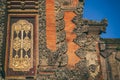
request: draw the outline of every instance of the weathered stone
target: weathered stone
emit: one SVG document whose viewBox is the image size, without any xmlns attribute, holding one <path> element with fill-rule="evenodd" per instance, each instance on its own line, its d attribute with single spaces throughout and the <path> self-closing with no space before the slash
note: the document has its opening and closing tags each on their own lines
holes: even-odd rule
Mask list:
<svg viewBox="0 0 120 80">
<path fill-rule="evenodd" d="M 120 52 L 118 51 L 115 56 L 116 60 L 120 61 Z"/>
<path fill-rule="evenodd" d="M 111 80 L 111 79 L 115 80 L 119 80 L 120 76 L 120 70 L 119 72 L 120 64 L 120 53 L 119 55 L 120 40 L 118 39 L 101 39 L 100 41 L 100 34 L 106 31 L 106 27 L 108 23 L 106 19 L 100 20 L 102 21 L 97 21 L 85 19 L 83 19 L 83 12 L 84 0 L 54 0 L 54 5 L 50 4 L 52 1 L 48 4 L 46 0 L 30 1 L 32 2 L 26 1 L 21 1 L 16 2 L 22 7 L 17 8 L 23 11 L 23 12 L 17 12 L 16 8 L 16 6 L 10 8 L 9 5 L 14 5 L 13 3 L 16 1 L 10 2 L 5 0 L 1 0 L 0 3 L 0 79 L 2 80 L 2 76 L 4 76 L 3 65 L 5 57 L 5 42 L 6 30 L 7 20 L 6 11 L 8 11 L 7 15 L 8 14 L 16 14 L 20 13 L 21 14 L 28 14 L 30 13 L 24 11 L 28 9 L 25 6 L 26 3 L 29 7 L 29 4 L 34 3 L 31 7 L 33 11 L 35 10 L 36 12 L 32 12 L 29 14 L 33 14 L 38 15 L 38 24 L 39 28 L 38 30 L 38 34 L 32 35 L 34 36 L 38 35 L 38 39 L 39 43 L 37 44 L 39 49 L 39 53 L 37 72 L 36 80 L 101 80 L 106 79 Z M 52 26 L 54 24 L 55 36 L 56 36 L 54 41 L 51 41 L 51 43 L 54 42 L 56 46 L 56 50 L 51 50 L 48 46 L 47 40 L 49 35 L 45 33 L 50 30 L 51 32 L 53 28 L 47 29 L 48 26 Z M 50 20 L 54 23 L 49 24 L 47 24 L 47 9 L 48 9 L 48 13 L 52 15 L 52 16 L 49 16 Z M 108 76 L 107 77 L 102 79 L 102 76 L 104 76 L 100 74 L 104 72 Z M 102 68 L 105 68 L 106 72 L 101 70 L 101 65 L 103 66 Z M 34 79 L 31 77 L 26 77 L 26 79 Z M 51 11 L 51 7 L 54 11 L 49 13 L 50 10 Z M 16 11 L 14 12 L 9 11 L 14 9 Z M 71 67 L 71 61 L 75 62 L 73 63 Z M 8 4 L 7 10 L 6 8 L 6 4 Z M 53 15 L 55 19 L 56 20 L 53 20 Z M 50 34 L 50 36 L 54 35 L 54 34 Z M 103 65 L 101 61 L 105 62 L 103 63 Z M 79 59 L 74 59 L 74 58 L 78 58 Z M 70 19 L 69 17 L 70 14 Z"/>
</svg>

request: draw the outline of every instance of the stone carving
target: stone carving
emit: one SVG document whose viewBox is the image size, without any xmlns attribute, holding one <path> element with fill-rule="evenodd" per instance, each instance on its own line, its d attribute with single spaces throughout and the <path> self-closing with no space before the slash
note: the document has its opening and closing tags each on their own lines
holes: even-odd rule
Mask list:
<svg viewBox="0 0 120 80">
<path fill-rule="evenodd" d="M 104 76 L 105 74 L 104 79 L 108 79 L 119 80 L 120 78 L 118 74 L 119 74 L 120 61 L 119 63 L 120 59 L 119 52 L 119 46 L 120 44 L 119 39 L 101 39 L 100 42 L 100 53 L 102 57 L 101 58 L 102 63 L 101 61 L 102 71 Z M 107 71 L 104 72 L 104 71 L 105 69 Z"/>
<path fill-rule="evenodd" d="M 16 0 L 15 1 L 7 0 L 7 11 L 10 12 L 14 13 L 15 12 L 19 13 L 20 12 L 25 12 L 25 14 L 27 10 L 28 11 L 31 13 L 32 12 L 39 12 L 37 11 L 38 7 L 38 1 L 37 0 L 33 1 L 27 0 L 22 1 Z M 31 7 L 31 5 L 32 5 L 32 6 Z"/>
<path fill-rule="evenodd" d="M 45 32 L 45 11 L 44 13 L 45 7 L 45 0 L 41 1 L 41 0 L 38 2 L 40 3 L 39 7 L 40 5 L 39 9 L 40 13 L 38 14 L 40 15 L 39 20 L 40 25 L 39 30 L 39 36 L 40 34 L 39 41 L 40 39 L 39 43 L 40 47 L 39 46 L 40 59 L 40 63 L 38 64 L 42 65 L 43 64 L 42 61 L 44 58 L 45 62 L 43 63 L 49 66 L 58 66 L 58 68 L 56 68 L 55 72 L 56 73 L 48 76 L 44 76 L 44 78 L 42 75 L 40 79 L 46 79 L 48 78 L 52 80 L 53 78 L 57 80 L 63 79 L 67 79 L 71 80 L 74 79 L 80 79 L 80 76 L 79 78 L 77 77 L 80 75 L 80 70 L 76 70 L 78 69 L 76 68 L 73 70 L 71 70 L 66 67 L 66 69 L 64 68 L 66 64 L 67 65 L 68 58 L 66 54 L 65 54 L 67 51 L 67 45 L 65 40 L 66 34 L 64 30 L 64 19 L 63 21 L 64 15 L 64 10 L 65 9 L 61 8 L 61 2 L 60 4 L 59 0 L 55 1 L 56 17 L 56 24 L 57 40 L 57 50 L 55 52 L 51 52 L 48 48 L 47 50 L 46 43 L 46 38 L 45 40 L 46 35 L 44 34 Z M 40 72 L 44 69 L 42 69 L 39 67 L 40 70 L 37 71 Z M 88 75 L 87 72 L 85 72 L 84 75 L 87 75 Z M 53 69 L 51 68 L 49 69 L 48 70 L 52 71 L 51 70 Z M 81 78 L 81 80 L 82 80 L 83 77 L 82 77 Z M 81 73 L 81 76 L 83 75 Z M 84 76 L 84 77 L 85 79 L 86 77 Z M 75 66 L 78 67 L 80 66 Z M 47 70 L 47 68 L 45 69 Z M 82 70 L 84 69 L 80 69 Z M 84 70 L 86 71 L 88 70 Z M 74 71 L 74 75 L 73 73 Z M 81 72 L 82 73 L 82 71 Z"/>
<path fill-rule="evenodd" d="M 57 50 L 53 52 L 50 51 L 46 46 L 46 34 L 45 36 L 46 30 L 46 26 L 45 22 L 46 24 L 45 8 L 45 2 L 47 1 L 43 0 L 39 0 L 39 16 L 40 14 L 39 21 L 39 60 L 38 73 L 46 71 L 53 72 L 53 74 L 51 74 L 47 76 L 47 72 L 46 75 L 38 74 L 38 79 L 42 80 L 45 79 L 51 79 L 51 80 L 56 78 L 54 74 L 55 71 L 57 68 L 54 69 L 53 67 L 57 66 L 58 67 L 65 67 L 63 66 L 67 65 L 68 58 L 66 54 L 65 54 L 67 50 L 67 45 L 65 40 L 66 34 L 64 30 L 64 22 L 63 17 L 64 19 L 64 13 L 59 6 L 59 4 L 56 0 L 55 2 L 56 14 L 56 26 L 57 40 L 56 44 L 57 46 Z M 46 68 L 44 67 L 41 66 L 46 66 Z"/>
<path fill-rule="evenodd" d="M 45 36 L 46 31 L 45 28 L 46 30 L 45 26 L 46 28 L 46 23 L 45 10 L 44 12 L 45 8 L 45 0 L 39 0 L 39 46 L 40 44 L 39 49 L 39 54 L 40 52 L 39 56 L 41 60 L 43 53 L 47 54 L 46 53 L 47 50 L 46 49 L 46 38 L 45 40 L 46 34 Z M 41 61 L 40 60 L 40 62 L 41 62 Z"/>
<path fill-rule="evenodd" d="M 59 5 L 56 5 L 56 12 L 57 10 L 56 16 L 56 20 L 57 26 L 56 24 L 57 39 L 57 43 L 56 41 L 57 45 L 57 50 L 55 52 L 51 52 L 46 46 L 46 34 L 45 36 L 46 31 L 45 16 L 45 10 L 44 12 L 45 8 L 45 1 L 43 0 L 44 1 L 39 1 L 40 5 L 39 3 L 39 12 L 40 10 L 39 16 L 40 14 L 39 21 L 39 26 L 40 24 L 39 31 L 39 36 L 40 34 L 39 39 L 40 41 L 39 42 L 40 48 L 39 46 L 40 53 L 39 51 L 40 55 L 40 59 L 43 57 L 50 60 L 49 61 L 47 64 L 52 65 L 50 64 L 54 65 L 53 64 L 55 65 L 57 61 L 57 58 L 60 58 L 57 56 L 61 56 L 62 52 L 64 54 L 65 53 L 67 48 L 66 45 L 65 38 L 65 34 L 66 34 L 64 30 L 64 20 L 63 22 L 64 15 L 62 14 L 64 14 L 62 10 L 59 9 Z M 65 47 L 63 47 L 64 44 Z M 57 1 L 56 2 L 57 4 Z"/>
<path fill-rule="evenodd" d="M 56 43 L 64 42 L 66 37 L 65 33 L 66 35 L 66 33 L 63 29 L 61 32 L 60 30 L 57 34 L 57 42 Z"/>
<path fill-rule="evenodd" d="M 87 42 L 87 38 L 86 34 L 82 33 L 80 34 L 82 35 L 77 36 L 75 40 L 74 38 L 74 42 L 80 46 L 83 47 L 88 44 L 85 42 Z"/>
<path fill-rule="evenodd" d="M 65 24 L 64 20 L 58 20 L 56 23 L 56 31 L 59 32 L 63 30 L 65 26 Z"/>
<path fill-rule="evenodd" d="M 117 51 L 117 47 L 115 46 L 113 46 L 113 47 L 107 44 L 106 41 L 105 41 L 101 39 L 99 46 L 100 48 L 100 52 L 101 56 L 105 58 L 109 57 L 112 53 Z M 115 42 L 113 41 L 107 41 L 110 45 L 110 42 Z"/>
<path fill-rule="evenodd" d="M 6 18 L 6 7 L 5 3 L 6 5 L 6 0 L 0 0 L 0 79 L 2 80 L 2 77 L 4 76 L 3 65 L 4 60 L 3 62 L 4 59 L 3 56 L 4 58 L 5 47 L 4 49 L 5 43 L 5 37 L 2 37 L 6 35 L 4 34 L 5 32 L 5 28 L 7 23 Z"/>
<path fill-rule="evenodd" d="M 74 69 L 70 69 L 66 67 L 61 69 L 59 67 L 58 69 L 55 73 L 56 75 L 56 79 L 58 80 L 63 79 L 67 79 L 71 80 L 73 79 L 77 80 L 81 79 L 82 80 L 86 80 L 90 78 L 93 79 L 95 79 L 98 75 L 100 71 L 99 66 L 99 64 L 97 60 L 97 54 L 95 53 L 96 51 L 96 41 L 100 40 L 99 39 L 99 36 L 97 35 L 88 35 L 89 27 L 88 25 L 84 24 L 83 23 L 81 20 L 82 20 L 81 15 L 82 17 L 82 7 L 80 7 L 84 4 L 83 3 L 79 3 L 78 8 L 75 9 L 75 13 L 78 15 L 73 19 L 73 21 L 76 25 L 76 29 L 75 27 L 74 32 L 75 32 L 77 36 L 75 40 L 73 41 L 81 47 L 75 52 L 77 56 L 78 55 L 81 59 L 80 62 L 77 63 Z M 62 19 L 63 17 L 61 14 L 59 17 L 58 15 L 56 20 Z M 55 8 L 57 8 L 57 12 L 58 10 L 60 11 L 62 10 L 58 8 L 60 8 L 59 6 Z M 93 52 L 94 54 L 95 55 L 91 57 L 90 55 L 92 55 Z M 62 27 L 61 31 L 63 29 L 63 25 Z M 58 57 L 58 55 L 55 56 Z M 79 22 L 80 20 L 81 22 Z M 62 38 L 64 38 L 63 36 Z M 90 52 L 91 54 L 89 54 Z M 52 59 L 54 59 L 53 57 Z M 53 61 L 52 63 L 54 63 Z M 58 2 L 57 3 L 58 5 Z"/>
<path fill-rule="evenodd" d="M 55 0 L 55 4 L 56 22 L 56 27 L 57 39 L 56 43 L 57 47 L 57 50 L 53 52 L 47 48 L 46 39 L 46 16 L 45 12 L 46 8 L 46 0 L 38 0 L 38 3 L 34 1 L 33 2 L 37 13 L 38 10 L 39 18 L 39 45 L 39 62 L 37 76 L 37 80 L 80 80 L 98 80 L 98 78 L 100 71 L 100 66 L 98 60 L 98 55 L 96 49 L 97 46 L 96 45 L 99 40 L 99 35 L 101 32 L 105 32 L 105 27 L 107 23 L 106 20 L 102 20 L 101 22 L 97 22 L 89 20 L 82 19 L 83 9 L 84 0 Z M 80 59 L 80 60 L 75 66 L 73 69 L 71 69 L 66 66 L 68 61 L 68 57 L 66 53 L 67 51 L 66 34 L 64 29 L 65 27 L 64 16 L 64 12 L 67 11 L 72 11 L 77 15 L 73 18 L 72 22 L 75 23 L 76 26 L 73 32 L 78 36 L 72 41 L 75 43 L 79 46 L 79 49 L 75 51 L 75 53 Z M 23 42 L 25 45 L 27 41 L 29 43 L 25 46 L 24 47 L 25 52 L 26 52 L 32 47 L 29 47 L 31 43 L 30 39 L 31 38 L 27 37 L 27 31 L 25 31 L 26 37 L 25 37 Z M 16 52 L 20 49 L 20 44 L 16 44 L 22 41 L 17 36 L 14 40 L 14 48 Z M 0 27 L 0 44 L 2 44 L 2 38 L 3 34 L 2 34 L 4 23 L 2 19 L 0 22 L 0 25 L 2 25 L 2 27 Z M 22 5 L 21 9 L 24 11 L 26 2 L 22 1 L 20 5 Z M 119 60 L 118 54 L 116 54 L 116 59 Z M 0 19 L 2 17 L 3 19 L 3 15 L 0 15 Z M 4 11 L 0 11 L 4 14 L 5 14 Z M 16 34 L 20 33 L 19 32 L 18 33 L 16 29 Z M 106 57 L 105 54 L 100 53 Z M 40 8 L 37 8 L 37 4 L 38 6 Z M 95 27 L 93 26 L 98 26 L 100 27 Z M 47 74 L 42 74 L 45 72 Z M 95 33 L 96 34 L 92 33 L 93 32 L 95 32 Z M 75 1 L 76 3 L 76 4 L 74 3 Z M 96 33 L 95 31 L 97 29 Z M 28 56 L 25 57 L 28 58 Z M 0 50 L 1 52 L 1 47 Z"/>
<path fill-rule="evenodd" d="M 75 51 L 76 55 L 82 59 L 84 59 L 87 53 L 85 49 L 81 48 L 79 48 L 76 52 Z"/>
<path fill-rule="evenodd" d="M 120 79 L 118 73 L 119 75 L 119 70 L 120 64 L 119 57 L 117 53 L 119 52 L 117 51 L 113 51 L 111 55 L 109 57 L 105 58 L 104 58 L 106 62 L 106 66 L 103 66 L 108 70 L 106 71 L 110 71 L 107 73 L 108 79 L 118 80 L 117 79 L 119 80 Z M 117 74 L 116 75 L 116 73 L 117 73 Z"/>
<path fill-rule="evenodd" d="M 28 22 L 27 20 L 21 20 L 17 21 L 18 22 L 12 24 L 11 29 L 12 29 L 11 32 L 11 43 L 10 56 L 10 60 L 9 64 L 10 63 L 9 67 L 13 69 L 15 71 L 29 71 L 33 66 L 33 35 L 32 37 L 33 33 L 33 24 Z M 20 35 L 22 36 L 19 36 Z"/>
<path fill-rule="evenodd" d="M 87 62 L 87 64 L 86 65 L 89 70 L 89 76 L 91 76 L 94 80 L 95 78 L 98 74 L 100 71 L 99 65 L 100 66 L 97 60 L 98 58 L 96 52 L 96 47 L 95 49 L 96 45 L 94 38 L 90 37 L 89 38 L 85 38 L 85 43 L 84 41 L 83 43 L 84 39 L 83 41 L 81 40 L 79 41 L 82 41 L 81 45 L 81 49 L 80 47 L 76 52 L 76 56 L 77 54 L 81 59 L 85 59 Z M 95 67 L 96 66 L 98 67 L 96 68 L 95 68 L 91 70 L 91 68 Z M 95 66 L 92 66 L 93 65 Z"/>
<path fill-rule="evenodd" d="M 88 72 L 88 68 L 86 66 L 86 60 L 81 60 L 77 65 L 76 63 L 76 67 L 74 69 L 64 68 L 60 69 L 62 68 L 58 68 L 58 69 L 55 74 L 57 78 L 55 79 L 58 80 L 88 80 L 89 76 Z"/>
<path fill-rule="evenodd" d="M 76 9 L 77 6 L 79 2 L 78 1 L 80 0 L 57 0 L 60 7 L 61 8 L 64 10 L 71 11 L 75 9 Z"/>
<path fill-rule="evenodd" d="M 57 37 L 57 43 L 56 41 L 57 46 L 57 50 L 56 51 L 52 53 L 51 57 L 49 57 L 49 63 L 47 64 L 52 64 L 60 66 L 65 66 L 67 63 L 67 55 L 65 54 L 67 50 L 67 45 L 65 40 L 66 36 L 66 34 L 64 30 L 64 25 L 65 27 L 64 23 L 64 19 L 63 21 L 64 15 L 64 11 L 59 8 L 59 4 L 58 3 L 60 2 L 56 1 L 55 0 L 56 14 L 56 24 L 57 22 L 56 27 L 57 31 L 56 29 Z M 63 58 L 64 56 L 64 60 Z"/>
<path fill-rule="evenodd" d="M 100 52 L 101 56 L 103 56 L 105 58 L 109 57 L 112 53 L 114 50 L 110 49 L 106 50 Z"/>
<path fill-rule="evenodd" d="M 92 75 L 92 79 L 95 79 L 98 75 L 100 72 L 100 67 L 101 66 L 92 64 L 89 66 L 89 70 L 91 77 Z"/>
<path fill-rule="evenodd" d="M 80 15 L 78 16 L 82 18 L 83 10 L 84 1 L 80 1 L 77 6 L 75 12 L 74 10 L 75 14 Z"/>
<path fill-rule="evenodd" d="M 87 72 L 88 73 L 84 75 L 87 75 L 86 79 L 82 79 L 84 80 L 88 80 L 87 79 L 93 80 L 94 78 L 94 80 L 98 79 L 98 76 L 100 72 L 100 66 L 98 61 L 98 57 L 96 56 L 98 56 L 96 52 L 96 42 L 100 41 L 99 40 L 99 35 L 97 34 L 91 34 L 90 27 L 92 26 L 88 24 L 88 22 L 83 19 L 82 20 L 82 15 L 81 11 L 82 13 L 82 8 L 83 8 L 81 4 L 83 3 L 79 4 L 77 9 L 74 11 L 76 14 L 76 15 L 73 19 L 72 21 L 76 24 L 76 29 L 75 27 L 74 32 L 77 36 L 75 40 L 74 38 L 74 42 L 81 47 L 75 52 L 78 57 L 80 58 L 80 62 L 83 61 L 84 61 L 87 63 L 84 65 L 80 63 L 77 63 L 77 65 L 81 65 L 80 64 L 84 66 L 85 67 L 87 68 L 83 71 L 81 70 L 83 70 L 82 67 L 78 66 L 82 69 L 79 69 L 79 70 L 83 75 L 85 70 Z M 95 23 L 92 24 L 95 25 Z"/>
<path fill-rule="evenodd" d="M 115 56 L 115 57 L 119 62 L 120 60 L 120 51 L 118 51 Z"/>
<path fill-rule="evenodd" d="M 58 69 L 55 73 L 57 78 L 56 80 L 66 79 L 66 80 L 70 79 L 68 80 L 74 80 L 72 79 L 77 80 L 86 80 L 90 77 L 89 76 L 88 72 L 89 74 L 88 70 L 89 72 L 87 65 L 87 60 L 85 59 L 87 52 L 85 52 L 86 48 L 85 48 L 87 44 L 88 45 L 92 45 L 91 44 L 93 40 L 87 39 L 86 32 L 88 31 L 87 27 L 89 26 L 84 26 L 84 28 L 83 30 L 83 26 L 80 25 L 82 24 L 76 23 L 77 27 L 77 28 L 73 31 L 78 33 L 76 34 L 78 34 L 76 39 L 73 41 L 75 42 L 80 46 L 84 47 L 82 48 L 80 48 L 80 49 L 76 51 L 76 54 L 81 58 L 83 59 L 78 63 L 76 65 L 74 69 L 70 69 L 66 67 L 64 68 L 60 68 L 62 69 L 58 68 Z M 75 14 L 79 14 L 76 16 L 78 17 L 78 15 L 80 16 L 82 14 L 77 13 Z M 78 12 L 80 11 L 76 11 L 76 9 L 75 8 L 75 11 Z M 79 17 L 80 20 L 81 18 L 82 17 Z M 77 20 L 79 19 L 77 17 Z M 80 29 L 81 31 L 82 32 L 79 31 Z M 78 4 L 81 5 L 83 4 Z M 60 10 L 59 8 L 58 10 Z M 91 39 L 93 39 L 92 37 Z M 85 42 L 89 42 L 87 43 Z M 86 43 L 86 45 L 84 44 Z"/>
</svg>

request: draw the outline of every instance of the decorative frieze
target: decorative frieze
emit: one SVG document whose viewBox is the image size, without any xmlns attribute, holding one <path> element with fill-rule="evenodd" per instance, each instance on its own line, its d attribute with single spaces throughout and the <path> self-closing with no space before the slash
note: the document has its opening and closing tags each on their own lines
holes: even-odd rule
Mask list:
<svg viewBox="0 0 120 80">
<path fill-rule="evenodd" d="M 58 8 L 59 6 L 62 10 L 69 11 L 73 11 L 77 8 L 79 1 L 80 0 L 64 0 L 60 1 L 62 0 L 56 0 L 59 1 L 55 3 L 57 3 L 58 6 L 59 4 Z M 82 2 L 82 1 L 81 0 L 81 2 Z"/>
</svg>

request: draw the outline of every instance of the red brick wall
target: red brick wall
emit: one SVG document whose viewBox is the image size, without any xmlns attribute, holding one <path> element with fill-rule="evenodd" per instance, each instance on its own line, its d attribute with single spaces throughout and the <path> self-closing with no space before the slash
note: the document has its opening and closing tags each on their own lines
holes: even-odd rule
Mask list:
<svg viewBox="0 0 120 80">
<path fill-rule="evenodd" d="M 55 10 L 55 6 L 54 8 L 55 4 L 55 0 L 46 0 L 46 34 L 47 46 L 50 50 L 55 51 L 56 49 L 56 20 L 55 22 L 56 17 L 55 17 L 56 15 Z M 74 52 L 79 48 L 73 41 L 73 39 L 77 36 L 72 32 L 75 27 L 75 24 L 70 21 L 72 20 L 74 16 L 77 16 L 72 12 L 65 12 L 64 15 L 65 25 L 66 37 L 68 48 L 67 54 L 68 56 L 68 66 L 72 66 L 73 67 L 79 60 L 79 59 Z M 74 5 L 77 4 L 78 0 L 75 0 L 74 3 Z"/>
<path fill-rule="evenodd" d="M 74 17 L 76 15 L 72 12 L 65 12 L 64 16 L 65 24 L 66 37 L 68 48 L 67 54 L 68 56 L 68 66 L 73 67 L 79 60 L 79 59 L 74 52 L 80 47 L 74 43 L 73 40 L 75 37 L 76 39 L 76 36 L 73 32 L 74 27 L 75 29 L 75 24 L 71 21 Z"/>
<path fill-rule="evenodd" d="M 46 34 L 47 46 L 50 50 L 55 51 L 56 49 L 56 22 L 55 19 L 56 21 L 55 12 L 55 7 L 53 6 L 55 6 L 54 2 L 56 1 L 52 0 L 46 0 Z"/>
</svg>

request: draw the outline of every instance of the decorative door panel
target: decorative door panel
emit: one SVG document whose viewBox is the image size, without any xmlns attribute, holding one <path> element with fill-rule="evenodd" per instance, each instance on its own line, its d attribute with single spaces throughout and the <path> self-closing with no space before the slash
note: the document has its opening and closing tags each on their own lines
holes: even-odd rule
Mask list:
<svg viewBox="0 0 120 80">
<path fill-rule="evenodd" d="M 6 71 L 6 75 L 8 78 L 11 77 L 16 77 L 23 78 L 31 76 L 34 77 L 36 74 L 37 60 L 38 62 L 37 57 L 38 48 L 37 43 L 38 45 L 37 40 L 37 22 L 36 22 L 37 17 L 38 16 L 30 14 L 32 15 L 9 15 L 8 20 L 8 24 L 7 37 L 7 41 L 6 58 L 6 69 L 5 67 Z"/>
</svg>

